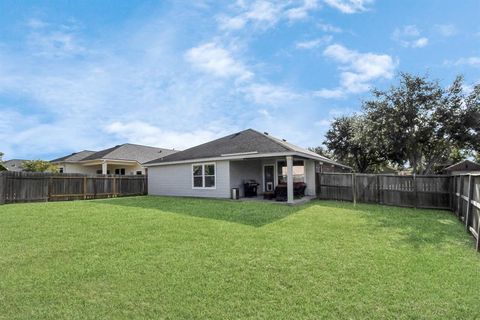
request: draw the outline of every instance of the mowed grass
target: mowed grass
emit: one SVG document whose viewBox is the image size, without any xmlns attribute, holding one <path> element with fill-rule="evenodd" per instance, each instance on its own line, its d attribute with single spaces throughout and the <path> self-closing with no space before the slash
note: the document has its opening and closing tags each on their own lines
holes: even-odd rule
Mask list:
<svg viewBox="0 0 480 320">
<path fill-rule="evenodd" d="M 135 197 L 104 200 L 48 203 L 20 204 L 0 206 L 0 319 L 114 319 L 121 318 L 144 319 L 311 319 L 327 318 L 360 319 L 384 318 L 425 319 L 429 318 L 462 319 L 479 317 L 480 255 L 475 252 L 473 242 L 453 215 L 447 211 L 419 210 L 369 205 L 316 201 L 295 208 L 277 204 L 163 197 Z"/>
</svg>

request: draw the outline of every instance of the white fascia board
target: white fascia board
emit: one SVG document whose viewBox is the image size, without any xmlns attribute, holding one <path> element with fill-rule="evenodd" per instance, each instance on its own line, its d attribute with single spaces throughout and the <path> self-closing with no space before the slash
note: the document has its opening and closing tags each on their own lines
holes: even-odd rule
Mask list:
<svg viewBox="0 0 480 320">
<path fill-rule="evenodd" d="M 130 165 L 134 164 L 138 164 L 141 165 L 138 161 L 134 160 L 129 160 L 109 159 L 97 159 L 95 160 L 84 160 L 76 162 L 74 162 L 83 165 L 88 166 L 97 165 L 101 164 L 105 162 L 108 164 L 120 164 L 118 165 L 126 164 Z"/>
<path fill-rule="evenodd" d="M 150 167 L 170 165 L 181 164 L 202 162 L 211 161 L 234 160 L 252 159 L 259 158 L 283 157 L 286 156 L 296 156 L 328 163 L 348 168 L 350 167 L 343 165 L 335 163 L 334 161 L 328 160 L 322 157 L 317 157 L 307 154 L 291 151 L 293 152 L 273 153 L 265 153 L 245 154 L 239 155 L 225 156 L 206 158 L 192 159 L 176 161 L 162 162 L 142 165 L 145 167 Z"/>
</svg>

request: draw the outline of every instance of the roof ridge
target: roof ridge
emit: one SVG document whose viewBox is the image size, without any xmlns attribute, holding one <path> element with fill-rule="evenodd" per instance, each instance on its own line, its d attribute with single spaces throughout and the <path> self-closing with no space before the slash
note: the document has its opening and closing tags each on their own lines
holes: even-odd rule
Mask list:
<svg viewBox="0 0 480 320">
<path fill-rule="evenodd" d="M 275 137 L 275 136 L 270 135 L 267 131 L 266 134 L 253 129 L 249 129 L 251 130 L 267 138 L 268 138 L 277 144 L 291 151 L 295 151 L 294 149 L 287 145 L 287 146 L 283 144 L 279 141 L 280 139 Z M 285 141 L 286 143 L 286 140 Z"/>
<path fill-rule="evenodd" d="M 479 166 L 480 166 L 480 163 L 478 163 L 469 159 L 464 159 L 460 161 L 459 161 L 444 168 L 444 170 L 448 170 L 450 168 L 458 165 L 465 162 L 468 162 L 474 165 Z"/>
<path fill-rule="evenodd" d="M 300 152 L 313 155 L 314 154 L 318 157 L 328 161 L 333 161 L 333 160 L 316 153 L 300 146 L 297 146 L 289 142 L 285 139 L 278 138 L 269 134 L 262 134 L 266 137 L 269 138 L 273 141 L 285 148 L 291 151 L 298 152 Z M 294 148 L 293 146 L 294 146 L 300 149 L 300 151 Z M 254 130 L 252 131 L 254 131 L 258 133 L 258 131 Z"/>
<path fill-rule="evenodd" d="M 147 148 L 157 149 L 166 150 L 175 150 L 174 148 L 168 149 L 170 148 L 166 148 L 151 146 L 146 145 L 131 143 L 125 143 L 118 146 L 121 146 L 119 147 L 127 145 L 136 146 Z"/>
</svg>

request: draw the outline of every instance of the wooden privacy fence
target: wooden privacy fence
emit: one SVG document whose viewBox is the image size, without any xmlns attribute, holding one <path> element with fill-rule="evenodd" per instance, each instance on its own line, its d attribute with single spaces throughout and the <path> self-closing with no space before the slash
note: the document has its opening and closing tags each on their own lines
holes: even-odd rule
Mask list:
<svg viewBox="0 0 480 320">
<path fill-rule="evenodd" d="M 479 221 L 480 215 L 480 174 L 472 174 L 470 175 L 457 175 L 452 177 L 452 205 L 451 209 L 464 224 L 466 229 L 475 237 L 477 251 L 480 251 L 480 239 L 479 235 L 480 231 L 480 225 Z"/>
<path fill-rule="evenodd" d="M 320 199 L 340 200 L 349 201 L 371 203 L 419 208 L 451 209 L 450 196 L 451 192 L 450 183 L 453 177 L 438 175 L 406 176 L 371 174 L 340 173 L 319 173 L 317 192 Z"/>
<path fill-rule="evenodd" d="M 464 224 L 466 228 L 476 239 L 477 250 L 480 250 L 479 224 L 480 216 L 480 174 L 468 174 L 451 176 L 435 175 L 427 175 L 405 176 L 373 174 L 338 173 L 319 173 L 317 180 L 317 195 L 319 199 L 348 201 L 370 203 L 417 208 L 443 209 L 453 211 Z"/>
<path fill-rule="evenodd" d="M 143 175 L 126 176 L 114 175 L 100 175 L 90 176 L 78 174 L 39 173 L 24 172 L 0 172 L 0 204 L 22 202 L 47 201 L 80 200 L 139 195 L 143 195 L 147 194 L 147 177 Z"/>
</svg>

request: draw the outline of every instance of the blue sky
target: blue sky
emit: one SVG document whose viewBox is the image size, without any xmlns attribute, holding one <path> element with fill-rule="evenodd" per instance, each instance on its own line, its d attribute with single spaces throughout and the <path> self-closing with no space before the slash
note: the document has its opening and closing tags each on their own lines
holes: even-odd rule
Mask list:
<svg viewBox="0 0 480 320">
<path fill-rule="evenodd" d="M 95 150 L 127 142 L 182 149 L 247 128 L 265 131 L 304 147 L 320 145 L 333 117 L 358 111 L 362 100 L 368 98 L 371 87 L 385 88 L 392 84 L 400 71 L 429 75 L 447 85 L 458 73 L 465 76 L 467 88 L 480 80 L 480 0 L 453 1 L 423 0 L 386 1 L 372 0 L 198 1 L 14 1 L 4 0 L 0 3 L 0 147 L 6 158 L 36 158 L 49 159 L 83 149 Z"/>
</svg>

